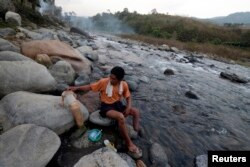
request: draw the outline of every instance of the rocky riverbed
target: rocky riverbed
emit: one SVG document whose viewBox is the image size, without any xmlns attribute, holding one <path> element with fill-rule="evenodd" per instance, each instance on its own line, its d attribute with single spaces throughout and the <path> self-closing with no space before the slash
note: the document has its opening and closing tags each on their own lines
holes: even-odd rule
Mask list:
<svg viewBox="0 0 250 167">
<path fill-rule="evenodd" d="M 198 53 L 191 53 L 173 48 L 166 45 L 156 46 L 120 38 L 115 36 L 100 34 L 91 34 L 91 38 L 74 33 L 63 27 L 56 27 L 32 29 L 20 27 L 17 32 L 12 29 L 1 29 L 0 48 L 0 94 L 2 98 L 0 102 L 0 119 L 3 130 L 0 140 L 0 148 L 4 148 L 9 143 L 8 139 L 12 139 L 14 131 L 26 131 L 34 128 L 33 134 L 22 138 L 24 142 L 41 143 L 47 143 L 47 138 L 32 140 L 31 136 L 44 131 L 38 129 L 43 127 L 52 129 L 45 133 L 50 135 L 48 143 L 55 146 L 49 150 L 50 157 L 43 158 L 43 162 L 34 165 L 41 166 L 74 166 L 81 157 L 103 147 L 102 143 L 97 143 L 86 149 L 81 142 L 75 145 L 69 141 L 70 131 L 74 125 L 74 120 L 68 111 L 59 105 L 60 99 L 59 94 L 69 85 L 79 85 L 93 82 L 109 74 L 109 70 L 114 66 L 123 66 L 126 72 L 125 79 L 128 83 L 132 93 L 133 105 L 141 111 L 141 118 L 140 122 L 144 133 L 133 140 L 143 151 L 143 161 L 149 166 L 195 166 L 195 156 L 206 154 L 208 150 L 250 150 L 250 144 L 250 69 L 230 62 L 222 62 L 211 59 L 206 55 Z M 42 47 L 41 42 L 38 46 L 33 44 L 34 40 L 55 40 L 60 41 L 64 44 L 58 43 L 51 51 L 47 45 L 46 56 L 41 56 L 43 61 L 39 61 L 35 47 Z M 98 95 L 86 94 L 78 96 L 90 113 L 98 109 Z M 117 148 L 122 141 L 114 139 L 113 132 L 119 133 L 110 129 L 105 130 L 104 136 L 117 143 Z M 113 153 L 103 148 L 93 154 L 93 158 L 100 155 L 114 157 Z M 8 164 L 4 156 L 0 155 L 0 164 Z M 86 123 L 90 129 L 96 127 L 91 123 Z M 29 150 L 30 146 L 25 146 L 21 151 Z M 60 135 L 61 144 L 58 140 L 55 134 Z M 24 45 L 23 42 L 31 42 L 31 45 Z M 85 68 L 78 68 L 79 62 Z M 65 50 L 65 44 L 71 46 Z M 89 158 L 84 157 L 79 163 Z M 57 142 L 51 143 L 53 137 Z M 153 151 L 158 149 L 159 155 Z M 20 92 L 17 91 L 25 91 L 37 93 Z M 23 124 L 36 124 L 28 125 L 16 126 Z M 15 153 L 14 157 L 21 158 Z M 128 124 L 132 123 L 129 118 Z M 130 166 L 136 165 L 133 162 Z M 50 148 L 47 144 L 46 149 Z M 47 154 L 46 150 L 43 154 Z"/>
</svg>

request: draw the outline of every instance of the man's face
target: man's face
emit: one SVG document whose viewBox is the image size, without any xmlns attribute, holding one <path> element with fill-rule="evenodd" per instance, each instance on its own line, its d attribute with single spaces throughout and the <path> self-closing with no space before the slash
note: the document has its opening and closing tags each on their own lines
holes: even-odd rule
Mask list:
<svg viewBox="0 0 250 167">
<path fill-rule="evenodd" d="M 112 85 L 116 85 L 120 82 L 113 73 L 112 75 L 111 73 L 110 77 L 110 81 Z"/>
</svg>

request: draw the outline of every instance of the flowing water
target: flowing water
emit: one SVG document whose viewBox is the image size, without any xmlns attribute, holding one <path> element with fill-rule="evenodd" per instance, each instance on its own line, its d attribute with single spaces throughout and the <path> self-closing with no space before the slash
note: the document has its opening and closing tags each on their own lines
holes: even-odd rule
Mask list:
<svg viewBox="0 0 250 167">
<path fill-rule="evenodd" d="M 100 38 L 98 42 L 103 44 L 108 43 L 113 46 L 120 52 L 119 56 L 113 56 L 109 49 L 106 49 L 106 57 L 112 57 L 111 65 L 122 65 L 126 70 L 129 76 L 139 79 L 143 76 L 147 76 L 150 82 L 140 82 L 138 90 L 132 93 L 133 101 L 133 105 L 139 109 L 141 113 L 141 124 L 145 132 L 144 137 L 135 142 L 142 148 L 144 152 L 148 152 L 151 143 L 157 142 L 162 145 L 168 157 L 169 163 L 172 167 L 189 166 L 194 166 L 194 158 L 199 155 L 206 154 L 208 150 L 250 150 L 250 84 L 239 84 L 220 78 L 219 73 L 225 71 L 229 71 L 250 78 L 250 69 L 233 64 L 229 64 L 220 62 L 196 55 L 198 61 L 194 63 L 182 63 L 180 60 L 191 54 L 183 52 L 177 53 L 161 51 L 157 50 L 151 46 L 142 45 L 134 43 L 124 43 Z M 198 97 L 198 99 L 191 99 L 184 95 L 188 91 L 193 91 Z M 168 68 L 174 70 L 175 75 L 164 76 L 164 70 Z M 147 153 L 143 159 L 149 164 Z"/>
</svg>

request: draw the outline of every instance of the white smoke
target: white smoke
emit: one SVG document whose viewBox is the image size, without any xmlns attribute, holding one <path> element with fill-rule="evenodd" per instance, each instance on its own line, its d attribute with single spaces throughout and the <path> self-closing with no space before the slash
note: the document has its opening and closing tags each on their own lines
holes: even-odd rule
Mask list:
<svg viewBox="0 0 250 167">
<path fill-rule="evenodd" d="M 117 18 L 113 15 L 107 15 L 107 17 L 101 17 L 97 22 L 94 17 L 88 17 L 90 18 L 82 17 L 78 17 L 74 16 L 70 17 L 70 22 L 72 26 L 79 28 L 85 31 L 94 32 L 103 32 L 113 34 L 133 34 L 134 32 L 134 30 L 130 27 Z"/>
</svg>

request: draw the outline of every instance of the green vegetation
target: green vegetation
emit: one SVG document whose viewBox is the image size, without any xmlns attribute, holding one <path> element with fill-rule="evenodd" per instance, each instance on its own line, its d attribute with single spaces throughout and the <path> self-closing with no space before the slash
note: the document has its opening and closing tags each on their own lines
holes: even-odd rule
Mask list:
<svg viewBox="0 0 250 167">
<path fill-rule="evenodd" d="M 219 26 L 209 23 L 200 21 L 196 19 L 188 18 L 184 17 L 167 15 L 163 14 L 159 14 L 155 11 L 151 14 L 143 15 L 136 12 L 130 13 L 126 7 L 122 12 L 118 12 L 114 14 L 110 13 L 103 13 L 102 15 L 98 14 L 98 17 L 96 16 L 93 17 L 94 24 L 103 24 L 103 16 L 107 17 L 107 15 L 113 16 L 119 19 L 122 23 L 127 25 L 133 28 L 138 35 L 124 35 L 123 37 L 131 38 L 155 44 L 166 44 L 191 51 L 203 52 L 212 55 L 216 55 L 225 58 L 227 58 L 245 63 L 247 62 L 250 64 L 250 29 L 242 29 L 235 26 L 231 27 Z"/>
</svg>

